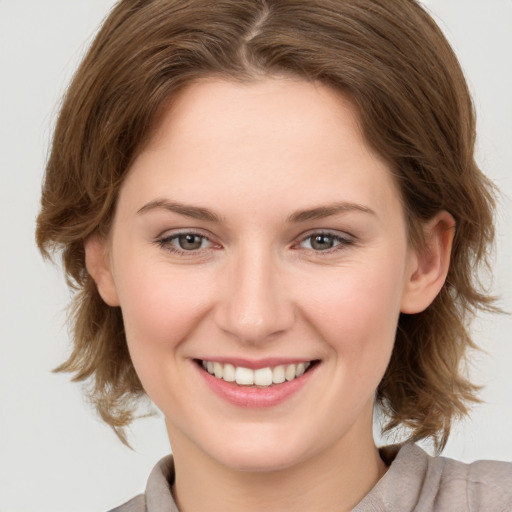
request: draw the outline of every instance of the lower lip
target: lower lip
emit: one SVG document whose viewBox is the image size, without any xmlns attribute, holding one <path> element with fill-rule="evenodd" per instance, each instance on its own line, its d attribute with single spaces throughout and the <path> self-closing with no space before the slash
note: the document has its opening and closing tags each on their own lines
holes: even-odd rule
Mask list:
<svg viewBox="0 0 512 512">
<path fill-rule="evenodd" d="M 297 393 L 307 384 L 318 365 L 316 365 L 301 376 L 291 381 L 287 381 L 267 387 L 242 386 L 235 383 L 225 381 L 215 377 L 204 370 L 198 365 L 194 363 L 199 373 L 213 392 L 222 399 L 233 405 L 244 408 L 263 408 L 276 406 L 287 400 Z"/>
</svg>

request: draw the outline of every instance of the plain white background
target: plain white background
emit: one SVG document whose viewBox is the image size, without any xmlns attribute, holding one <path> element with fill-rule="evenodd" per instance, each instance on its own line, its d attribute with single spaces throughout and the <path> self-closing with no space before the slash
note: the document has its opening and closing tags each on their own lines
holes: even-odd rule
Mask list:
<svg viewBox="0 0 512 512">
<path fill-rule="evenodd" d="M 170 450 L 161 417 L 141 421 L 133 427 L 131 438 L 135 451 L 127 450 L 84 402 L 78 385 L 69 383 L 67 376 L 50 374 L 50 370 L 63 360 L 69 348 L 64 311 L 69 295 L 58 268 L 42 261 L 35 247 L 33 233 L 47 149 L 61 94 L 101 20 L 113 4 L 113 0 L 0 0 L 0 412 L 0 512 L 98 512 L 108 510 L 142 491 L 152 465 Z M 512 199 L 512 1 L 505 0 L 427 0 L 426 5 L 432 10 L 460 57 L 475 98 L 479 121 L 478 162 L 501 188 L 497 258 L 495 266 L 495 291 L 501 295 L 500 305 L 512 312 Z M 481 396 L 486 403 L 475 408 L 471 417 L 457 426 L 444 454 L 467 461 L 485 457 L 512 461 L 512 374 L 511 316 L 481 317 L 475 326 L 476 339 L 487 352 L 471 356 L 474 378 L 486 386 Z"/>
</svg>

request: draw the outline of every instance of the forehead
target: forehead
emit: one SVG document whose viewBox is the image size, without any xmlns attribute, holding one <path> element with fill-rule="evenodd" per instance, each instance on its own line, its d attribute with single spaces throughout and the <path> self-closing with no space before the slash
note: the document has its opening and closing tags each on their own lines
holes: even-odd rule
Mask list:
<svg viewBox="0 0 512 512">
<path fill-rule="evenodd" d="M 272 146 L 291 138 L 299 139 L 306 137 L 312 144 L 319 134 L 324 136 L 331 130 L 334 138 L 342 125 L 355 133 L 348 143 L 357 143 L 362 151 L 366 151 L 367 147 L 360 129 L 357 110 L 348 97 L 338 91 L 319 82 L 284 76 L 277 76 L 246 82 L 237 82 L 211 78 L 196 81 L 173 97 L 154 135 L 149 142 L 149 149 L 168 143 L 170 137 L 201 141 L 207 143 L 213 139 L 220 144 L 224 136 L 230 141 L 234 138 L 266 139 L 275 142 Z M 343 139 L 337 139 L 337 144 L 343 144 Z"/>
<path fill-rule="evenodd" d="M 313 203 L 345 200 L 384 203 L 397 193 L 387 165 L 369 146 L 362 135 L 356 109 L 347 97 L 323 84 L 291 78 L 267 78 L 249 83 L 239 83 L 212 79 L 199 81 L 189 86 L 173 99 L 152 138 L 133 164 L 127 182 L 136 182 L 133 188 L 148 200 L 158 191 L 189 200 L 200 201 L 215 199 L 218 204 L 223 204 L 223 199 L 233 202 L 233 194 L 245 205 L 270 197 L 289 208 L 297 207 L 296 201 Z"/>
</svg>

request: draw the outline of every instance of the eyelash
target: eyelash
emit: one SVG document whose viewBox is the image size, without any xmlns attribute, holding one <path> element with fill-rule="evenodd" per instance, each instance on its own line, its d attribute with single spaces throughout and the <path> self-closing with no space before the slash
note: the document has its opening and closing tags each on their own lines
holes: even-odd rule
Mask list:
<svg viewBox="0 0 512 512">
<path fill-rule="evenodd" d="M 334 252 L 342 250 L 348 246 L 355 244 L 355 239 L 351 237 L 346 237 L 327 231 L 321 231 L 310 232 L 301 238 L 298 245 L 303 243 L 308 240 L 312 241 L 316 237 L 323 236 L 331 239 L 337 244 L 328 249 L 320 250 L 315 250 L 311 248 L 312 251 L 319 254 L 331 254 Z"/>
<path fill-rule="evenodd" d="M 171 243 L 181 236 L 191 235 L 208 241 L 213 244 L 207 236 L 198 232 L 187 230 L 157 239 L 156 242 L 161 248 L 178 255 L 183 256 L 194 256 L 199 254 L 200 250 L 202 255 L 207 251 L 213 250 L 211 246 L 203 249 L 189 250 L 182 249 Z M 319 230 L 309 233 L 301 237 L 298 243 L 294 244 L 294 247 L 298 247 L 307 240 L 312 240 L 314 237 L 323 236 L 330 238 L 336 245 L 327 249 L 321 250 L 307 249 L 321 255 L 325 255 L 342 250 L 346 247 L 355 244 L 355 239 L 341 236 L 332 232 Z"/>
<path fill-rule="evenodd" d="M 178 239 L 181 236 L 192 235 L 200 238 L 203 240 L 207 240 L 212 243 L 207 236 L 201 233 L 189 230 L 186 231 L 178 232 L 171 235 L 160 238 L 156 240 L 156 243 L 162 248 L 174 254 L 182 256 L 192 256 L 197 255 L 200 250 L 203 255 L 205 251 L 211 250 L 211 246 L 205 249 L 189 250 L 185 250 L 178 247 L 171 242 Z"/>
</svg>

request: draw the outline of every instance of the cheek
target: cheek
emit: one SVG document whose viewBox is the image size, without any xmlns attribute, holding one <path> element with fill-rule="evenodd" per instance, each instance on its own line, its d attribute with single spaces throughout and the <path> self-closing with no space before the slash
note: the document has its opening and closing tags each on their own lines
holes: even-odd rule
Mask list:
<svg viewBox="0 0 512 512">
<path fill-rule="evenodd" d="M 142 257 L 137 259 L 123 262 L 124 267 L 119 274 L 123 278 L 117 285 L 129 348 L 133 359 L 148 359 L 158 358 L 161 352 L 178 347 L 197 323 L 206 308 L 207 294 L 204 285 L 207 280 L 199 272 L 175 271 L 164 261 L 151 261 Z"/>
<path fill-rule="evenodd" d="M 377 366 L 384 371 L 393 346 L 398 321 L 403 284 L 403 267 L 397 264 L 396 259 L 384 257 L 374 264 L 368 261 L 336 270 L 329 279 L 324 279 L 322 286 L 308 286 L 309 296 L 304 302 L 303 313 L 321 334 L 336 354 L 340 364 L 347 364 L 353 372 Z"/>
<path fill-rule="evenodd" d="M 118 287 L 128 348 L 134 367 L 146 393 L 161 410 L 165 410 L 169 400 L 180 403 L 182 398 L 178 392 L 181 383 L 185 381 L 184 367 L 181 363 L 186 356 L 187 341 L 201 321 L 201 317 L 208 308 L 205 290 L 199 288 L 204 282 L 197 273 L 178 271 L 171 272 L 170 266 L 163 261 L 139 265 L 133 262 L 125 262 L 130 272 L 123 272 L 123 278 Z"/>
</svg>

